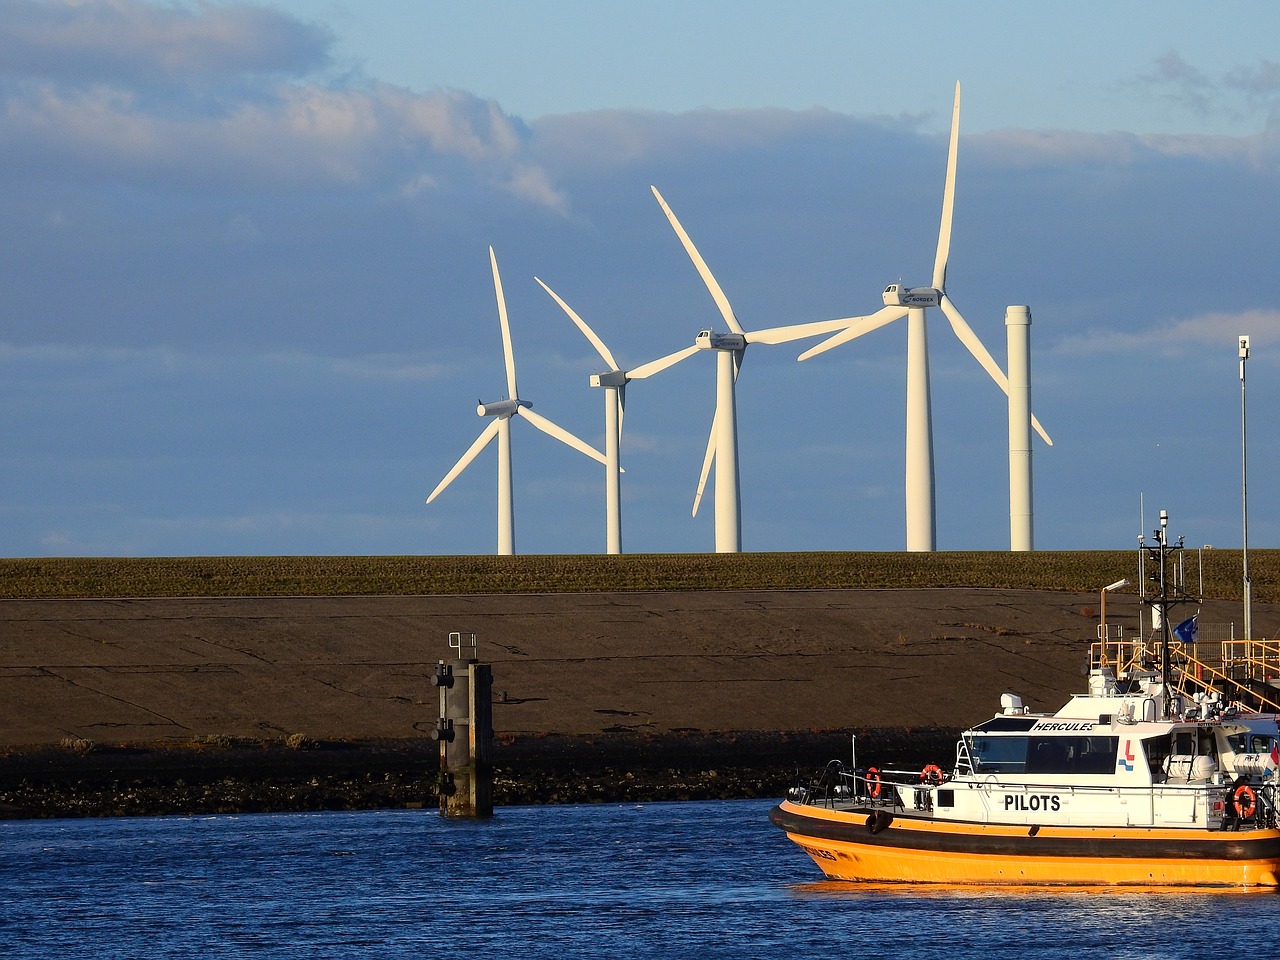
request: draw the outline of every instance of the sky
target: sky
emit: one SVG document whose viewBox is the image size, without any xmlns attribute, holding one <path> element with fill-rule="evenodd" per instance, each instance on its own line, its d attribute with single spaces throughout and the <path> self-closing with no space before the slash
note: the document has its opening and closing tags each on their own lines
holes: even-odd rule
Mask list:
<svg viewBox="0 0 1280 960">
<path fill-rule="evenodd" d="M 492 554 L 495 550 L 495 452 L 489 448 L 430 505 L 424 501 L 484 427 L 475 405 L 507 396 L 489 246 L 500 265 L 522 400 L 592 445 L 603 446 L 603 397 L 587 383 L 603 362 L 533 277 L 547 281 L 630 368 L 690 344 L 700 328 L 724 329 L 716 308 L 649 189 L 658 185 L 748 329 L 873 313 L 887 282 L 927 285 L 933 267 L 954 84 L 963 89 L 948 295 L 1001 365 L 1007 304 L 1032 307 L 1033 408 L 1055 443 L 1033 449 L 1037 549 L 1123 549 L 1154 528 L 1160 508 L 1189 546 L 1242 544 L 1242 454 L 1247 450 L 1249 546 L 1278 548 L 1280 308 L 1272 299 L 1280 218 L 1280 8 L 1269 2 L 1004 3 L 717 2 L 645 4 L 295 0 L 262 3 L 0 0 L 0 556 Z M 800 364 L 804 343 L 749 348 L 738 383 L 743 545 L 746 551 L 903 550 L 906 327 L 897 322 Z M 712 502 L 690 515 L 714 406 L 714 363 L 703 353 L 629 388 L 623 447 L 623 551 L 703 553 L 714 547 Z M 1008 549 L 1008 411 L 1003 396 L 934 311 L 928 313 L 939 550 Z M 517 421 L 513 423 L 517 553 L 604 553 L 604 471 L 596 462 Z M 1250 334 L 1244 445 L 1237 335 Z"/>
</svg>

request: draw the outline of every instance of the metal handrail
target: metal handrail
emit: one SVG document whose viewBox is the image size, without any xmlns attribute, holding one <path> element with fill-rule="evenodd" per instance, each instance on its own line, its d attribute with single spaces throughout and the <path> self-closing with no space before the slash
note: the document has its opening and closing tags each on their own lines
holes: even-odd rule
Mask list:
<svg viewBox="0 0 1280 960">
<path fill-rule="evenodd" d="M 1215 664 L 1199 654 L 1195 646 L 1173 640 L 1168 646 L 1170 661 L 1180 667 L 1173 691 L 1185 696 L 1195 689 L 1211 692 L 1223 691 L 1242 709 L 1259 709 L 1280 712 L 1280 692 L 1273 697 L 1252 687 L 1249 683 L 1266 683 L 1280 676 L 1280 642 L 1264 640 L 1232 640 L 1220 642 L 1220 662 Z M 1158 669 L 1161 654 L 1160 645 L 1150 640 L 1117 640 L 1095 641 L 1090 648 L 1090 663 L 1093 668 L 1111 668 L 1117 675 Z"/>
<path fill-rule="evenodd" d="M 897 807 L 910 802 L 910 798 L 898 796 L 897 787 L 928 793 L 929 801 L 921 806 L 932 810 L 935 792 L 952 782 L 950 778 L 937 784 L 919 781 L 916 771 L 877 770 L 878 780 L 871 780 L 865 771 L 849 771 L 840 760 L 832 760 L 809 788 L 795 788 L 790 799 L 807 805 L 834 808 L 836 804 L 859 800 L 873 807 Z M 1165 781 L 1142 785 L 1065 784 L 1061 782 L 1017 782 L 1003 780 L 990 773 L 986 780 L 978 785 L 982 790 L 1029 793 L 1050 790 L 1071 795 L 1112 794 L 1119 797 L 1152 801 L 1159 794 L 1177 793 L 1209 797 L 1220 793 L 1226 802 L 1236 785 L 1231 783 L 1196 783 Z M 1256 828 L 1273 827 L 1280 823 L 1280 786 L 1275 782 L 1252 784 L 1259 809 L 1247 821 Z M 881 797 L 872 797 L 872 784 L 880 784 Z M 847 792 L 839 791 L 839 785 L 850 785 Z M 1240 823 L 1228 813 L 1226 821 Z"/>
</svg>

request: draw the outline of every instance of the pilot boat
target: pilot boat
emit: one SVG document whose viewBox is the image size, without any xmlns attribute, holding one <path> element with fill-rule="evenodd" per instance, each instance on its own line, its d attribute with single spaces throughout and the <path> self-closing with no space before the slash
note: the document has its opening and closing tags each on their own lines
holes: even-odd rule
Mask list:
<svg viewBox="0 0 1280 960">
<path fill-rule="evenodd" d="M 1182 546 L 1166 544 L 1162 527 L 1153 546 L 1142 543 L 1143 564 L 1158 563 L 1159 595 L 1142 601 L 1154 608 L 1152 636 L 1129 640 L 1102 619 L 1098 640 L 1091 645 L 1088 687 L 1054 713 L 1031 712 L 1012 692 L 1002 695 L 999 712 L 961 733 L 952 762 L 907 772 L 834 761 L 812 782 L 792 788 L 769 816 L 831 880 L 921 883 L 1280 887 L 1280 827 L 1276 807 L 1280 782 L 1280 743 L 1274 687 L 1265 682 L 1280 674 L 1280 646 L 1274 641 L 1230 640 L 1218 646 L 1187 637 L 1195 618 L 1181 622 L 1181 639 L 1168 620 L 1172 605 L 1190 600 L 1171 594 L 1164 580 L 1170 553 Z"/>
</svg>

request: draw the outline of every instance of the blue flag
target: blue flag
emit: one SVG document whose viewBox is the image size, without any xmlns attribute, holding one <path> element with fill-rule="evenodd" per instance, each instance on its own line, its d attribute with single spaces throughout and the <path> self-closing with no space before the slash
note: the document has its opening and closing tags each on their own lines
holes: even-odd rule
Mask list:
<svg viewBox="0 0 1280 960">
<path fill-rule="evenodd" d="M 1198 614 L 1187 619 L 1176 625 L 1173 629 L 1173 633 L 1177 638 L 1185 643 L 1193 643 L 1197 641 L 1198 627 Z"/>
</svg>

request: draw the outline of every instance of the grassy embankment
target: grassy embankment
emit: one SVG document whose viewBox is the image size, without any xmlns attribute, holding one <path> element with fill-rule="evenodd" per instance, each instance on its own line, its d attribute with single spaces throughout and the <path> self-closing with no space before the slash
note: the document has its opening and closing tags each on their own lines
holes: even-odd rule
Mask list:
<svg viewBox="0 0 1280 960">
<path fill-rule="evenodd" d="M 1093 591 L 1120 577 L 1137 578 L 1137 550 L 1013 553 L 1004 552 L 882 553 L 865 552 L 520 556 L 84 558 L 0 559 L 0 598 L 12 599 L 366 595 L 392 595 L 760 589 L 929 588 L 942 587 Z M 1238 599 L 1242 596 L 1240 550 L 1186 550 L 1183 555 L 1188 592 L 1198 592 L 1203 569 L 1205 598 Z M 1249 557 L 1254 600 L 1275 601 L 1280 580 L 1280 550 L 1253 550 Z"/>
</svg>

